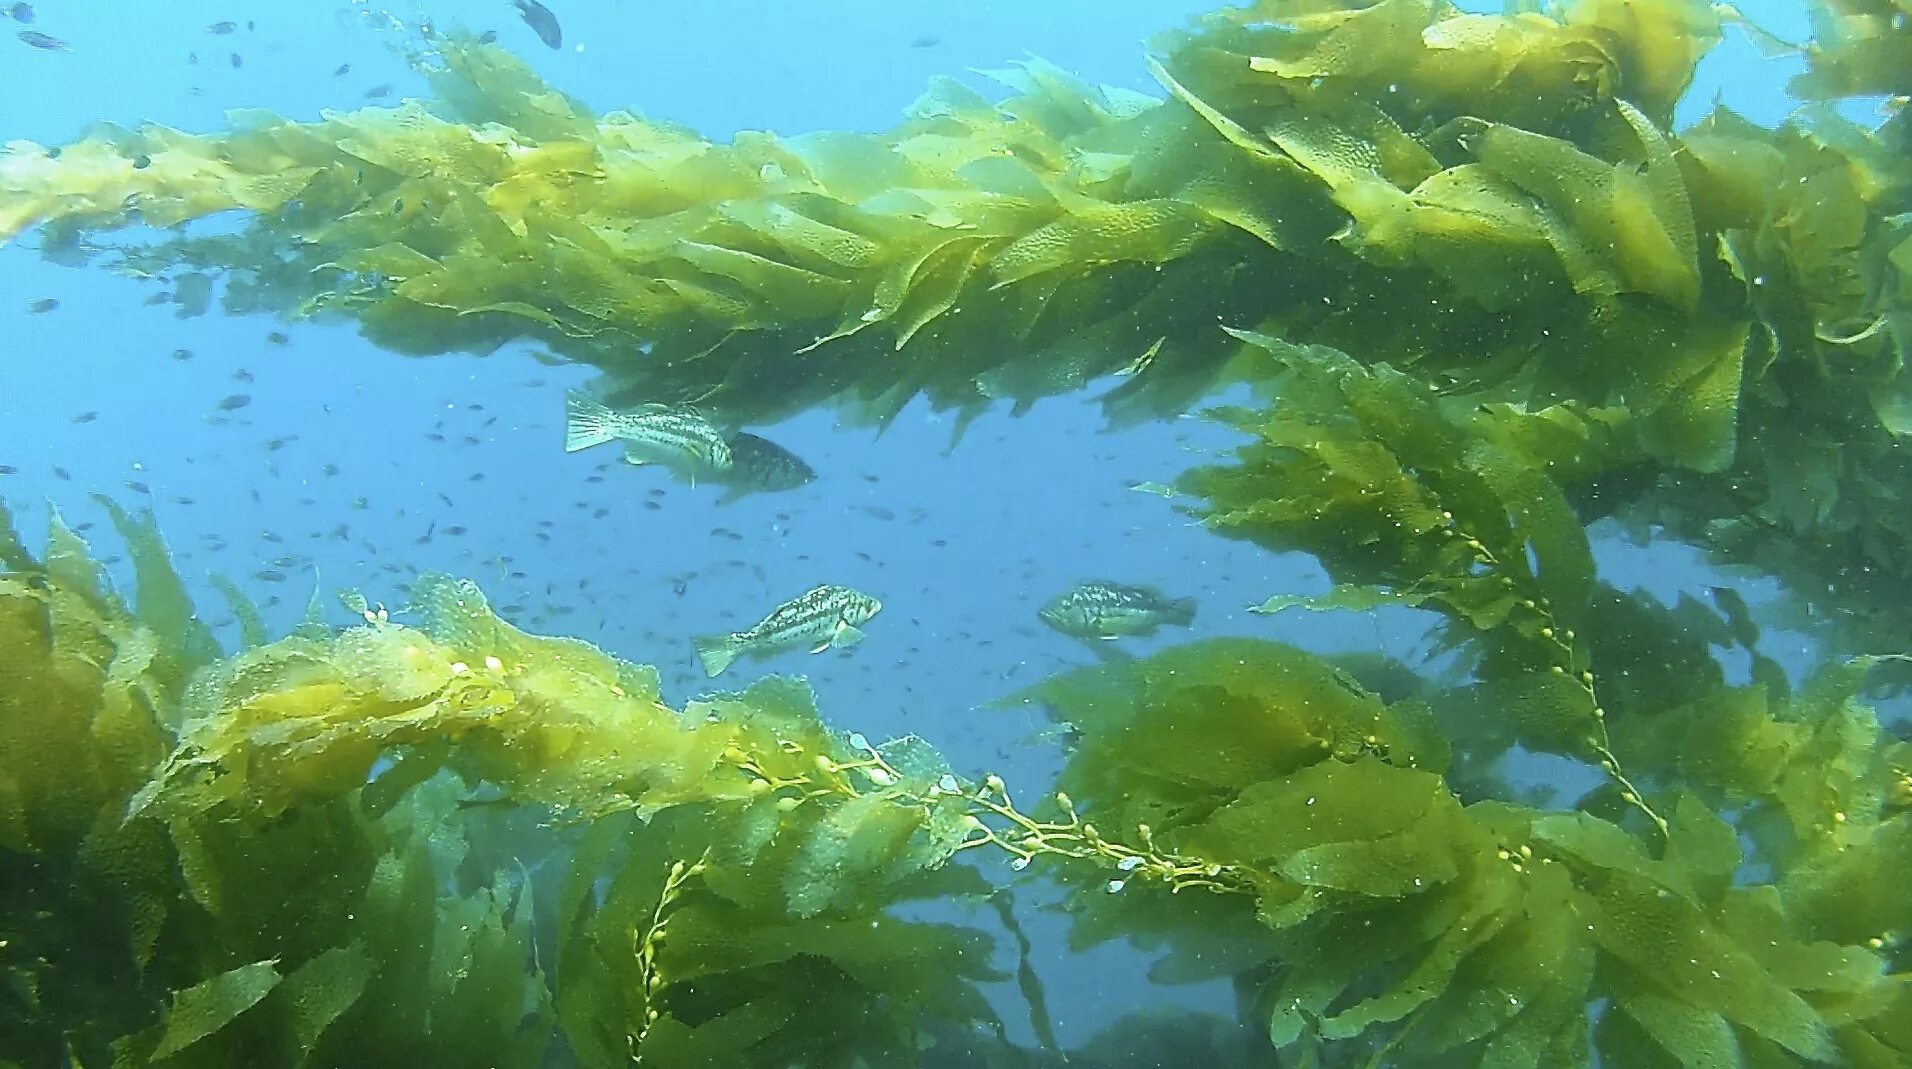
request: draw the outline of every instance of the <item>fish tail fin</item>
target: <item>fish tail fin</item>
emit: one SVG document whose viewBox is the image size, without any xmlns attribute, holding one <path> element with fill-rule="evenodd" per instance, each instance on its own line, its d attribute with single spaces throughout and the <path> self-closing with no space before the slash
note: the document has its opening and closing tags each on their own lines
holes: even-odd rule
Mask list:
<svg viewBox="0 0 1912 1069">
<path fill-rule="evenodd" d="M 574 452 L 611 442 L 617 438 L 618 415 L 609 407 L 577 390 L 569 390 L 566 395 L 566 434 L 564 448 L 566 452 Z"/>
<path fill-rule="evenodd" d="M 693 645 L 708 677 L 715 677 L 727 669 L 747 646 L 747 638 L 737 633 L 701 636 L 693 638 Z"/>
<path fill-rule="evenodd" d="M 1195 616 L 1198 604 L 1198 600 L 1194 597 L 1184 597 L 1171 601 L 1167 615 L 1169 621 L 1172 625 L 1185 627 L 1191 625 Z"/>
</svg>

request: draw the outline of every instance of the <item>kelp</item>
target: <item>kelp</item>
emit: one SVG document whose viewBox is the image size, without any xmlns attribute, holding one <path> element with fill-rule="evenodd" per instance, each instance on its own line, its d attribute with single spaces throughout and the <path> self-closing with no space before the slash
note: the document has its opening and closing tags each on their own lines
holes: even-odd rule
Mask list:
<svg viewBox="0 0 1912 1069">
<path fill-rule="evenodd" d="M 1393 367 L 1441 391 L 1535 412 L 1563 405 L 1624 420 L 1626 441 L 1600 472 L 1598 508 L 1705 545 L 1721 559 L 1777 573 L 1860 643 L 1902 630 L 1912 551 L 1902 520 L 1907 250 L 1907 119 L 1865 129 L 1815 105 L 1768 129 L 1721 109 L 1685 132 L 1670 123 L 1697 63 L 1733 24 L 1769 40 L 1729 9 L 1687 0 L 1574 0 L 1481 15 L 1430 0 L 1228 8 L 1151 42 L 1160 98 L 1087 84 L 1042 61 L 995 73 L 1004 100 L 937 78 L 895 129 L 879 135 L 745 133 L 726 145 L 627 111 L 594 116 L 495 45 L 462 33 L 426 37 L 413 49 L 435 98 L 296 122 L 240 111 L 225 134 L 106 127 L 57 151 L 18 141 L 0 151 L 0 238 L 39 228 L 47 254 L 70 263 L 131 222 L 168 227 L 228 211 L 245 214 L 235 232 L 130 236 L 113 250 L 121 270 L 173 282 L 182 315 L 201 311 L 218 277 L 227 310 L 351 317 L 377 344 L 404 353 L 488 350 L 521 338 L 598 369 L 616 402 L 690 401 L 732 425 L 769 421 L 826 403 L 881 424 L 919 394 L 968 418 L 1000 399 L 1018 407 L 1113 376 L 1102 403 L 1117 423 L 1181 413 L 1220 384 L 1280 373 L 1217 324 Z M 1902 91 L 1903 11 L 1843 2 L 1819 4 L 1800 93 L 1819 100 Z M 1892 579 L 1846 582 L 1854 559 Z"/>
<path fill-rule="evenodd" d="M 1909 816 L 1885 765 L 1877 724 L 1853 699 L 1858 667 L 1823 682 L 1832 692 L 1789 709 L 1718 723 L 1703 748 L 1661 750 L 1663 760 L 1733 760 L 1746 741 L 1790 733 L 1798 783 L 1853 783 L 1841 796 L 1805 798 L 1804 829 L 1839 837 L 1837 851 L 1798 850 L 1793 839 L 1745 830 L 1766 823 L 1757 812 L 1739 813 L 1740 829 L 1683 787 L 1666 790 L 1667 836 L 1659 850 L 1592 812 L 1553 812 L 1495 799 L 1464 804 L 1444 781 L 1444 757 L 1422 702 L 1384 703 L 1324 661 L 1274 642 L 1213 639 L 1128 665 L 1077 671 L 1025 694 L 1069 723 L 1081 740 L 1062 776 L 1067 818 L 1008 834 L 1078 889 L 1072 916 L 1085 942 L 1145 932 L 1172 948 L 1155 975 L 1167 981 L 1231 974 L 1248 983 L 1272 1042 L 1334 1065 L 1371 1058 L 1449 1065 L 1586 1065 L 1590 1049 L 1609 1065 L 1904 1061 L 1904 986 L 1890 971 L 1903 937 L 1875 926 L 1905 910 L 1902 885 L 1868 880 L 1902 860 Z M 1660 730 L 1698 715 L 1665 709 Z M 1769 790 L 1738 784 L 1740 802 Z M 1698 785 L 1730 776 L 1681 776 Z M 1595 1021 L 1589 1003 L 1612 1003 Z M 1830 733 L 1845 746 L 1812 743 Z"/>
<path fill-rule="evenodd" d="M 168 238 L 122 250 L 125 267 L 157 276 L 180 271 L 224 274 L 228 309 L 348 314 L 379 344 L 407 353 L 492 348 L 521 336 L 604 370 L 614 397 L 694 400 L 736 422 L 761 421 L 833 399 L 883 420 L 915 393 L 970 412 L 998 397 L 1025 402 L 1127 369 L 1133 378 L 1107 399 L 1120 419 L 1183 409 L 1214 382 L 1231 350 L 1210 324 L 1290 314 L 1293 328 L 1340 344 L 1342 330 L 1364 330 L 1363 348 L 1473 349 L 1455 355 L 1473 367 L 1529 347 L 1540 334 L 1617 354 L 1664 393 L 1692 372 L 1680 349 L 1708 267 L 1666 117 L 1720 31 L 1711 8 L 1688 0 L 1587 0 L 1512 16 L 1469 15 L 1427 0 L 1390 0 L 1367 9 L 1229 10 L 1154 42 L 1165 100 L 1089 85 L 1039 60 L 992 74 L 1011 94 L 999 103 L 939 78 L 894 131 L 878 136 L 744 134 L 727 146 L 623 111 L 593 117 L 497 47 L 463 34 L 429 38 L 419 50 L 437 99 L 298 122 L 243 112 L 229 134 L 201 138 L 158 127 L 104 130 L 53 155 L 21 142 L 0 158 L 0 236 L 42 225 L 62 249 L 134 220 L 163 226 L 235 209 L 253 217 L 236 235 Z M 1392 337 L 1360 309 L 1406 295 L 1517 316 L 1501 327 L 1431 316 Z M 1564 308 L 1542 316 L 1535 291 L 1557 290 Z"/>
<path fill-rule="evenodd" d="M 152 524 L 115 511 L 139 569 L 140 609 L 129 610 L 56 515 L 45 556 L 14 555 L 1 577 L 0 836 L 5 995 L 0 1001 L 0 1056 L 26 1065 L 68 1060 L 128 1065 L 539 1064 L 559 1039 L 585 1064 L 835 1064 L 908 1055 L 925 1020 L 1000 1028 L 974 984 L 995 978 L 981 932 L 888 915 L 901 900 L 978 893 L 965 871 L 943 867 L 973 830 L 965 795 L 942 760 L 918 739 L 876 745 L 826 729 L 802 683 L 774 679 L 676 711 L 658 702 L 656 672 L 620 662 L 581 642 L 528 635 L 496 618 L 471 583 L 427 575 L 413 587 L 415 628 L 370 610 L 346 629 L 310 620 L 286 637 L 222 656 L 197 624 Z M 487 820 L 502 804 L 541 823 Z"/>
<path fill-rule="evenodd" d="M 177 310 L 343 316 L 396 352 L 487 351 L 521 338 L 599 370 L 614 401 L 692 401 L 729 425 L 829 404 L 880 424 L 918 395 L 967 417 L 1115 378 L 1101 402 L 1115 422 L 1182 414 L 1221 384 L 1247 384 L 1253 402 L 1214 413 L 1242 443 L 1167 490 L 1213 531 L 1318 560 L 1335 586 L 1315 598 L 1268 590 L 1263 612 L 1409 606 L 1435 615 L 1430 657 L 1414 665 L 1222 638 L 1052 679 L 1022 696 L 1053 711 L 1073 744 L 1060 782 L 1026 810 L 1000 777 L 962 778 L 924 742 L 838 735 L 789 679 L 667 707 L 652 670 L 499 621 L 470 582 L 425 576 L 408 611 L 321 622 L 225 654 L 194 618 L 149 517 L 112 513 L 131 546 L 140 603 L 129 611 L 58 517 L 37 560 L 0 515 L 0 967 L 0 1057 L 31 1064 L 538 1064 L 844 1065 L 899 1062 L 1042 1063 L 1012 1048 L 974 985 L 996 978 L 981 934 L 892 911 L 913 899 L 984 900 L 996 888 L 951 858 L 988 850 L 1062 884 L 1078 946 L 1122 937 L 1159 951 L 1157 981 L 1232 980 L 1245 1020 L 1299 1065 L 1912 1065 L 1905 872 L 1912 869 L 1912 749 L 1867 705 L 1867 686 L 1903 686 L 1912 553 L 1904 503 L 1912 155 L 1904 104 L 1906 16 L 1894 3 L 1820 2 L 1796 93 L 1815 102 L 1887 94 L 1886 119 L 1867 128 L 1818 103 L 1767 129 L 1720 107 L 1686 131 L 1671 122 L 1701 56 L 1741 17 L 1695 0 L 1574 0 L 1477 15 L 1434 0 L 1314 1 L 1221 10 L 1151 43 L 1158 97 L 1091 85 L 1038 60 L 996 73 L 1001 100 L 940 78 L 886 134 L 741 135 L 726 145 L 626 111 L 596 116 L 479 37 L 428 35 L 417 52 L 436 99 L 295 121 L 237 112 L 225 134 L 106 127 L 56 151 L 17 141 L 0 150 L 0 240 L 35 230 L 58 263 L 107 252 L 120 270 L 172 282 Z M 1663 604 L 1604 582 L 1593 553 L 1602 520 L 1780 580 L 1781 596 L 1757 608 L 1726 587 Z M 1782 668 L 1759 626 L 1776 620 L 1811 633 L 1826 661 L 1806 677 Z M 1542 789 L 1521 780 L 1541 755 L 1562 775 Z M 184 225 L 226 211 L 244 218 L 217 235 Z M 1018 979 L 1045 1030 L 1026 948 Z"/>
</svg>

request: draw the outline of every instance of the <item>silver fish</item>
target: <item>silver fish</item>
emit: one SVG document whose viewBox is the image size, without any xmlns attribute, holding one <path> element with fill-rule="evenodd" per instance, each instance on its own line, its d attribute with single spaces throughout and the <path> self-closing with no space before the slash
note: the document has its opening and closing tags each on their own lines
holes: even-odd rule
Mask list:
<svg viewBox="0 0 1912 1069">
<path fill-rule="evenodd" d="M 741 653 L 763 656 L 798 645 L 809 645 L 813 654 L 857 644 L 864 635 L 858 628 L 876 615 L 882 608 L 880 600 L 845 586 L 821 585 L 775 608 L 768 616 L 747 631 L 696 637 L 693 645 L 708 676 L 720 675 Z"/>
<path fill-rule="evenodd" d="M 1149 635 L 1161 626 L 1190 626 L 1198 604 L 1194 598 L 1172 599 L 1149 587 L 1098 580 L 1082 583 L 1047 603 L 1037 614 L 1044 622 L 1059 632 L 1081 639 L 1112 640 L 1122 637 Z"/>
<path fill-rule="evenodd" d="M 576 390 L 567 392 L 566 453 L 618 441 L 625 443 L 625 460 L 636 465 L 655 463 L 687 474 L 694 483 L 697 473 L 727 472 L 732 464 L 732 453 L 723 433 L 692 407 L 684 405 L 647 404 L 621 413 Z"/>
</svg>

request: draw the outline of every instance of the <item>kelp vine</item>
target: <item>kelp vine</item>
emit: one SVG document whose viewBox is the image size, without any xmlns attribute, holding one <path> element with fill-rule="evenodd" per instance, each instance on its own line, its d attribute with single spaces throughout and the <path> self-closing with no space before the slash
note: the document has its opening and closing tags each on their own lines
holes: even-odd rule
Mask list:
<svg viewBox="0 0 1912 1069">
<path fill-rule="evenodd" d="M 919 739 L 877 745 L 827 729 L 802 685 L 784 679 L 669 709 L 650 670 L 499 622 L 469 582 L 429 578 L 398 621 L 353 601 L 360 618 L 222 652 L 197 623 L 148 519 L 114 512 L 139 574 L 131 612 L 59 522 L 38 557 L 0 524 L 0 1057 L 24 1064 L 698 1064 L 1035 1064 L 1061 1055 L 1011 1049 L 976 985 L 996 977 L 982 932 L 900 918 L 900 901 L 987 897 L 994 888 L 959 859 L 991 852 L 1067 887 L 1076 940 L 1135 939 L 1164 949 L 1157 980 L 1233 979 L 1243 1016 L 1300 1065 L 1912 1065 L 1912 749 L 1865 704 L 1867 683 L 1902 684 L 1912 548 L 1905 512 L 1912 181 L 1912 12 L 1893 2 L 1820 3 L 1795 92 L 1809 105 L 1771 129 L 1720 108 L 1686 131 L 1671 125 L 1696 63 L 1739 16 L 1692 0 L 1577 0 L 1485 16 L 1427 0 L 1229 8 L 1152 43 L 1159 98 L 1088 85 L 1037 61 L 1007 73 L 1000 102 L 940 79 L 886 135 L 741 136 L 726 146 L 626 112 L 594 117 L 496 47 L 458 34 L 427 42 L 434 101 L 293 121 L 241 113 L 226 134 L 107 129 L 56 152 L 17 142 L 0 151 L 0 238 L 37 228 L 52 258 L 100 253 L 112 229 L 247 212 L 235 233 L 143 235 L 109 247 L 120 269 L 168 279 L 189 314 L 221 277 L 227 310 L 352 316 L 375 342 L 411 354 L 493 348 L 524 336 L 600 370 L 620 398 L 694 401 L 736 425 L 829 403 L 881 422 L 917 394 L 967 415 L 1121 377 L 1103 401 L 1117 421 L 1180 413 L 1221 384 L 1246 383 L 1261 403 L 1216 412 L 1244 444 L 1179 480 L 1184 506 L 1219 534 L 1313 555 L 1336 584 L 1324 597 L 1272 596 L 1261 608 L 1360 611 L 1400 603 L 1434 613 L 1440 658 L 1419 666 L 1333 658 L 1254 639 L 1213 639 L 1050 681 L 1024 694 L 1068 724 L 1073 747 L 1056 793 L 1020 809 L 1003 780 L 961 777 Z M 1831 656 L 1808 678 L 1787 677 L 1738 594 L 1664 605 L 1601 581 L 1588 529 L 1610 518 L 1781 580 L 1786 623 L 1806 623 Z M 1509 771 L 1538 754 L 1585 766 L 1584 795 L 1537 793 Z M 1827 104 L 1884 94 L 1885 119 L 1865 127 Z"/>
</svg>

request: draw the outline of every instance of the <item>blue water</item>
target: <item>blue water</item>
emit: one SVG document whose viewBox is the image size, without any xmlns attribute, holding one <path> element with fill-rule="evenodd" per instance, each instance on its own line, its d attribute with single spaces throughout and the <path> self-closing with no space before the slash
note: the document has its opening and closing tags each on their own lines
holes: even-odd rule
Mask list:
<svg viewBox="0 0 1912 1069">
<path fill-rule="evenodd" d="M 577 635 L 631 660 L 658 664 L 674 703 L 707 686 L 688 644 L 693 634 L 738 628 L 817 582 L 845 583 L 881 596 L 887 607 L 854 651 L 744 665 L 727 686 L 768 671 L 806 672 L 832 722 L 873 737 L 921 733 L 968 773 L 1000 772 L 1019 793 L 1038 794 L 1059 761 L 1054 745 L 1026 742 L 1041 726 L 1029 713 L 986 708 L 1021 685 L 1092 658 L 1035 621 L 1034 606 L 1077 580 L 1101 575 L 1201 598 L 1196 634 L 1255 634 L 1322 649 L 1416 650 L 1420 623 L 1413 615 L 1256 617 L 1242 610 L 1270 595 L 1326 589 L 1314 565 L 1215 538 L 1130 482 L 1169 479 L 1228 446 L 1229 437 L 1197 417 L 1110 434 L 1087 396 L 1044 401 L 1020 419 L 992 411 L 952 447 L 953 420 L 914 403 L 881 435 L 818 412 L 766 431 L 823 473 L 806 489 L 717 507 L 718 488 L 691 488 L 621 466 L 612 451 L 561 452 L 563 392 L 590 373 L 542 363 L 524 346 L 480 357 L 407 358 L 374 350 L 346 323 L 175 316 L 173 306 L 142 304 L 154 287 L 98 270 L 70 270 L 41 262 L 32 236 L 0 251 L 0 459 L 0 493 L 31 538 L 54 506 L 73 524 L 95 523 L 101 553 L 115 552 L 91 492 L 153 506 L 208 617 L 227 618 L 205 575 L 222 572 L 264 600 L 276 631 L 295 623 L 312 588 L 355 587 L 393 606 L 414 569 L 469 575 L 528 629 Z M 502 3 L 437 1 L 393 9 L 401 18 L 494 29 L 553 84 L 601 110 L 627 108 L 724 138 L 739 130 L 886 129 L 936 73 L 990 85 L 972 72 L 1036 54 L 1095 81 L 1153 93 L 1140 42 L 1207 5 L 1069 0 L 991 4 L 837 0 L 678 4 L 559 0 L 566 48 L 547 51 Z M 0 138 L 63 143 L 100 120 L 216 131 L 230 108 L 265 108 L 300 120 L 363 106 L 368 88 L 391 84 L 390 104 L 425 90 L 363 5 L 45 0 L 35 27 L 69 42 L 70 53 L 37 52 L 0 39 Z M 1232 1014 L 1226 987 L 1152 988 L 1140 952 L 1120 947 L 1070 954 L 1059 916 L 1026 916 L 1063 1043 L 1077 1043 L 1128 1009 L 1169 999 Z M 1767 61 L 1731 33 L 1679 114 L 1690 123 L 1719 97 L 1762 123 L 1781 118 L 1792 60 Z M 1602 566 L 1621 585 L 1646 584 L 1663 598 L 1718 580 L 1678 550 L 1642 550 L 1604 539 Z M 1803 12 L 1775 4 L 1746 11 L 1783 37 L 1804 36 Z M 1804 646 L 1773 634 L 1767 651 L 1801 665 Z M 1014 1036 L 1030 1039 L 1012 990 L 1001 999 Z M 203 27 L 230 18 L 239 31 L 210 37 Z M 44 315 L 25 308 L 40 297 L 60 301 Z M 226 413 L 219 402 L 238 393 L 251 403 Z"/>
</svg>

